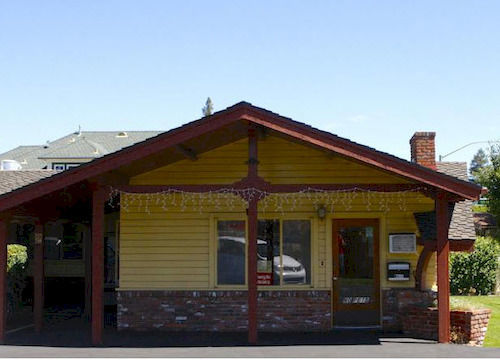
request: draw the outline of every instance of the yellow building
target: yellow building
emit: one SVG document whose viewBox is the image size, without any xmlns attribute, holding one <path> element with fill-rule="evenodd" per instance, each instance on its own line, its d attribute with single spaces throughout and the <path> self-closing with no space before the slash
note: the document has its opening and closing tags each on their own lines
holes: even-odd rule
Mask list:
<svg viewBox="0 0 500 360">
<path fill-rule="evenodd" d="M 450 166 L 435 162 L 434 133 L 416 133 L 411 140 L 412 163 L 301 124 L 247 103 L 240 103 L 225 110 L 26 187 L 0 196 L 0 211 L 5 216 L 30 216 L 43 223 L 39 209 L 50 205 L 72 209 L 80 203 L 92 204 L 92 247 L 87 246 L 87 269 L 92 263 L 92 299 L 88 290 L 88 303 L 92 302 L 92 326 L 94 343 L 102 341 L 103 278 L 112 274 L 117 298 L 117 329 L 201 330 L 212 331 L 248 331 L 250 343 L 257 341 L 257 331 L 327 331 L 333 328 L 366 327 L 399 329 L 399 315 L 406 305 L 432 302 L 438 289 L 440 317 L 440 341 L 449 329 L 447 262 L 449 250 L 468 250 L 473 244 L 474 237 L 470 231 L 453 231 L 453 217 L 468 215 L 465 200 L 476 199 L 481 189 L 463 179 L 443 174 Z M 60 192 L 72 194 L 70 200 L 60 204 Z M 104 253 L 110 245 L 116 256 L 111 260 Z M 37 298 L 37 275 L 35 263 L 35 302 Z M 36 231 L 43 233 L 44 227 L 39 225 Z M 44 219 L 52 213 L 46 210 Z"/>
</svg>

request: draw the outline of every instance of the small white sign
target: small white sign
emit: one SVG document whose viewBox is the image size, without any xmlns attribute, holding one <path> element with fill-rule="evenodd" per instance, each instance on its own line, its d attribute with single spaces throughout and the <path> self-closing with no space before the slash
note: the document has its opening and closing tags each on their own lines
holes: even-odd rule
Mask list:
<svg viewBox="0 0 500 360">
<path fill-rule="evenodd" d="M 390 253 L 416 253 L 416 235 L 412 233 L 406 233 L 402 234 L 393 234 L 389 235 L 389 247 Z"/>
</svg>

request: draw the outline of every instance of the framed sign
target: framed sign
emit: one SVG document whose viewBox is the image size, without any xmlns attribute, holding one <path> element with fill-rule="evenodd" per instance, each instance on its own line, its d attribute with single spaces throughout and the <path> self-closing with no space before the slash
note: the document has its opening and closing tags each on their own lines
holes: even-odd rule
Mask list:
<svg viewBox="0 0 500 360">
<path fill-rule="evenodd" d="M 413 233 L 399 233 L 395 234 L 389 234 L 389 249 L 390 253 L 416 253 L 416 235 Z"/>
</svg>

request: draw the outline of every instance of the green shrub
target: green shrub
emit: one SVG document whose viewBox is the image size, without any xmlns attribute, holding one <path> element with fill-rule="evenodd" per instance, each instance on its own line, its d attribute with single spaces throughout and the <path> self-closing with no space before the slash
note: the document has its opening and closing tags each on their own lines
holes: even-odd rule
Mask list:
<svg viewBox="0 0 500 360">
<path fill-rule="evenodd" d="M 28 259 L 26 246 L 15 244 L 9 244 L 7 247 L 7 272 L 8 290 L 7 294 L 8 300 L 8 314 L 12 314 L 17 307 L 22 303 L 22 293 L 26 285 L 26 264 Z"/>
<path fill-rule="evenodd" d="M 496 284 L 496 273 L 498 266 L 498 257 L 500 253 L 500 247 L 497 239 L 490 237 L 479 237 L 475 243 L 475 250 L 471 253 L 452 253 L 450 257 L 450 291 L 452 295 L 486 295 L 494 292 Z"/>
</svg>

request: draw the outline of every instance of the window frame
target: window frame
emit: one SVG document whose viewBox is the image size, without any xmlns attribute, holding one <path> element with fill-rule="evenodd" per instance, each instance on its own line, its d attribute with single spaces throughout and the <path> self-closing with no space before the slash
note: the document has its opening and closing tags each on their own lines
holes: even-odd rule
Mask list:
<svg viewBox="0 0 500 360">
<path fill-rule="evenodd" d="M 280 225 L 280 285 L 257 285 L 257 290 L 281 290 L 285 289 L 290 290 L 301 290 L 315 288 L 316 275 L 317 269 L 316 263 L 317 255 L 317 246 L 315 241 L 317 234 L 317 217 L 310 213 L 304 214 L 297 213 L 295 214 L 278 214 L 266 213 L 258 216 L 257 220 L 278 220 Z M 310 283 L 306 284 L 283 284 L 283 220 L 291 220 L 310 221 L 310 254 L 311 258 L 310 265 Z M 248 241 L 245 242 L 245 283 L 242 285 L 233 285 L 217 284 L 218 272 L 217 266 L 218 244 L 217 221 L 236 221 L 240 220 L 245 222 L 245 239 L 248 240 L 248 224 L 247 217 L 242 214 L 211 214 L 210 231 L 211 236 L 210 243 L 210 268 L 209 284 L 210 288 L 233 290 L 248 290 Z"/>
</svg>

